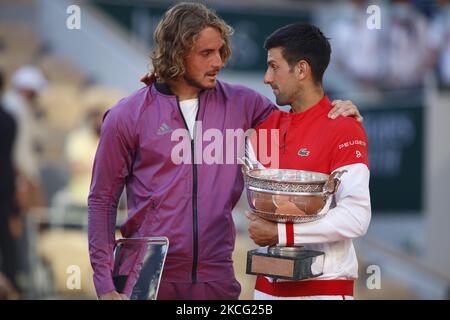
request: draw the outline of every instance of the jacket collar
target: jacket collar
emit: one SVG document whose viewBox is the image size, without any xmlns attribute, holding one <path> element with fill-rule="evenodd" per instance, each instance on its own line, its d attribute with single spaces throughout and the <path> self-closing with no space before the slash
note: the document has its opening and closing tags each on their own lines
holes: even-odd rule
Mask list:
<svg viewBox="0 0 450 320">
<path fill-rule="evenodd" d="M 161 93 L 166 95 L 170 95 L 175 96 L 175 93 L 173 93 L 167 83 L 159 82 L 155 81 L 154 84 L 157 91 Z M 200 90 L 199 94 L 204 92 L 208 90 L 205 89 L 201 89 L 203 90 Z"/>
<path fill-rule="evenodd" d="M 171 90 L 169 86 L 165 83 L 155 81 L 154 85 L 155 85 L 156 90 L 161 93 L 167 95 L 175 95 Z"/>
</svg>

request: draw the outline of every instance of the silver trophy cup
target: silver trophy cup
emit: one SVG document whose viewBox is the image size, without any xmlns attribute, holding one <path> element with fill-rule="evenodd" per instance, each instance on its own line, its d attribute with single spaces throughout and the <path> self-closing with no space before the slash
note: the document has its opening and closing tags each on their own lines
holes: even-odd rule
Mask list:
<svg viewBox="0 0 450 320">
<path fill-rule="evenodd" d="M 340 178 L 345 171 L 335 172 L 330 175 L 309 171 L 285 169 L 263 169 L 257 168 L 246 158 L 242 158 L 243 165 L 242 169 L 244 177 L 248 203 L 253 213 L 262 218 L 273 222 L 292 223 L 308 223 L 324 217 L 330 208 L 333 197 L 340 183 Z M 261 275 L 290 280 L 300 280 L 319 276 L 323 273 L 324 253 L 319 251 L 307 250 L 300 246 L 272 246 L 249 251 L 247 255 L 247 274 Z"/>
</svg>

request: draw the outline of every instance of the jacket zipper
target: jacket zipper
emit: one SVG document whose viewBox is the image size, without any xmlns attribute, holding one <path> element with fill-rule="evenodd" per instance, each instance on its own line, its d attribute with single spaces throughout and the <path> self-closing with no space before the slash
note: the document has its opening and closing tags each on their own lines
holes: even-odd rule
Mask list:
<svg viewBox="0 0 450 320">
<path fill-rule="evenodd" d="M 197 176 L 197 166 L 195 162 L 195 141 L 196 133 L 195 135 L 196 128 L 196 124 L 195 122 L 193 131 L 193 137 L 191 140 L 191 157 L 193 169 L 193 183 L 192 200 L 193 222 L 193 258 L 191 279 L 193 284 L 197 282 L 197 275 L 198 253 L 198 228 L 197 205 L 197 183 L 198 185 Z M 176 98 L 178 108 L 184 123 L 185 127 L 189 132 L 189 128 L 182 112 L 179 101 L 178 96 Z M 200 107 L 200 100 L 198 97 L 198 106 L 196 115 L 195 120 L 197 123 Z"/>
</svg>

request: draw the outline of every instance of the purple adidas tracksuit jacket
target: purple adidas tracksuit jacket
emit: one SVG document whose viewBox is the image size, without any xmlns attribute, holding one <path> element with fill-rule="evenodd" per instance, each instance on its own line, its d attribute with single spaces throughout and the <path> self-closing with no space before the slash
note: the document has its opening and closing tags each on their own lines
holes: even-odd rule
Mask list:
<svg viewBox="0 0 450 320">
<path fill-rule="evenodd" d="M 88 203 L 89 211 L 89 224 L 88 229 L 90 258 L 94 271 L 94 283 L 98 295 L 115 290 L 112 277 L 115 226 L 118 201 L 124 186 L 127 193 L 128 218 L 122 226 L 121 231 L 124 237 L 165 236 L 169 238 L 170 246 L 161 281 L 180 283 L 193 283 L 230 280 L 235 280 L 232 264 L 232 253 L 235 241 L 235 229 L 231 213 L 243 190 L 243 180 L 239 164 L 174 164 L 171 160 L 172 149 L 179 141 L 171 141 L 171 131 L 180 128 L 187 128 L 176 98 L 164 84 L 154 84 L 143 88 L 119 102 L 105 114 L 98 150 L 96 154 Z M 266 118 L 276 107 L 265 97 L 243 86 L 233 85 L 218 81 L 215 88 L 200 92 L 197 120 L 202 122 L 203 131 L 214 128 L 223 132 L 227 129 L 250 129 Z M 190 142 L 189 159 L 194 151 L 199 152 L 211 143 L 195 139 Z"/>
</svg>

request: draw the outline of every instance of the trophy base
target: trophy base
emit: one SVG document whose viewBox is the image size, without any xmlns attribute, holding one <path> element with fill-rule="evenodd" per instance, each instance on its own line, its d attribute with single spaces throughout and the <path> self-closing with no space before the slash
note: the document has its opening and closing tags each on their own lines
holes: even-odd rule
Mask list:
<svg viewBox="0 0 450 320">
<path fill-rule="evenodd" d="M 271 247 L 267 248 L 260 248 L 253 250 L 247 252 L 247 268 L 246 273 L 249 274 L 267 276 L 275 278 L 290 280 L 299 280 L 313 278 L 322 275 L 324 262 L 324 253 L 318 251 L 306 250 L 302 247 Z"/>
</svg>

